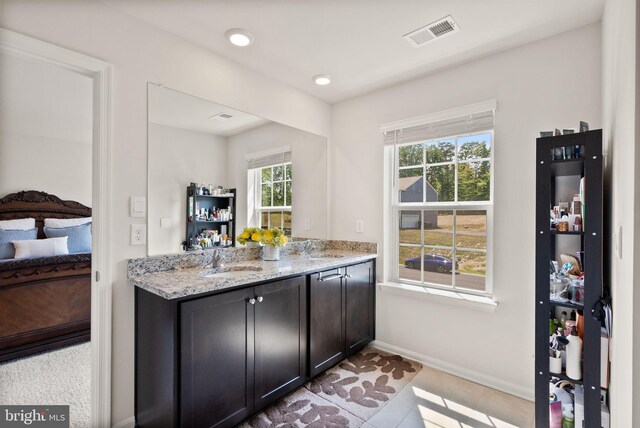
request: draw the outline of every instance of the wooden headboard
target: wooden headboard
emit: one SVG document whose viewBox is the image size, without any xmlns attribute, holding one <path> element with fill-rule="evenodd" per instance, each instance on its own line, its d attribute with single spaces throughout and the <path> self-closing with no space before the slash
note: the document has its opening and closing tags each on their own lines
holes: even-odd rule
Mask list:
<svg viewBox="0 0 640 428">
<path fill-rule="evenodd" d="M 67 219 L 71 218 L 88 217 L 92 216 L 92 209 L 74 201 L 65 201 L 54 195 L 39 191 L 30 190 L 10 194 L 0 199 L 0 220 L 10 220 L 24 218 L 35 218 L 38 231 L 38 238 L 44 238 L 43 226 L 45 218 L 62 218 Z"/>
</svg>

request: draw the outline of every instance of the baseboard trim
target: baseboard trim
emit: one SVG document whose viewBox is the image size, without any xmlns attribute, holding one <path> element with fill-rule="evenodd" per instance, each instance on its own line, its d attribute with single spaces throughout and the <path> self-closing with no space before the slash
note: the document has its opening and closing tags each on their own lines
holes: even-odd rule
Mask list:
<svg viewBox="0 0 640 428">
<path fill-rule="evenodd" d="M 376 340 L 369 345 L 387 352 L 392 352 L 419 362 L 431 368 L 439 370 L 450 374 L 518 397 L 530 401 L 534 401 L 534 396 L 533 391 L 513 383 L 509 382 L 490 376 L 444 361 Z"/>
<path fill-rule="evenodd" d="M 112 426 L 112 428 L 134 428 L 135 426 L 135 417 L 131 417 L 124 420 L 123 420 Z"/>
</svg>

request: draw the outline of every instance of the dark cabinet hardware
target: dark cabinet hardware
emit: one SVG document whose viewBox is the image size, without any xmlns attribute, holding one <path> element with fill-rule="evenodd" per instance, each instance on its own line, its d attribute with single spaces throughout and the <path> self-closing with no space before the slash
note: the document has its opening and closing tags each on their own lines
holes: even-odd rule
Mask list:
<svg viewBox="0 0 640 428">
<path fill-rule="evenodd" d="M 320 275 L 318 281 L 322 282 L 326 281 L 330 281 L 336 279 L 342 279 L 343 277 L 343 275 L 338 273 L 339 274 L 332 274 L 325 277 L 321 276 Z"/>
</svg>

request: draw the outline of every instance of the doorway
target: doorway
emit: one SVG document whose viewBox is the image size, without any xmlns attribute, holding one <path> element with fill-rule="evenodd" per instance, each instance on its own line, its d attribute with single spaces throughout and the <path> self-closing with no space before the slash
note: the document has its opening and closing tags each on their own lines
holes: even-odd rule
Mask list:
<svg viewBox="0 0 640 428">
<path fill-rule="evenodd" d="M 58 69 L 88 78 L 91 95 L 90 134 L 91 156 L 87 161 L 91 163 L 91 214 L 92 220 L 91 233 L 92 237 L 90 283 L 91 292 L 90 305 L 91 334 L 90 355 L 90 426 L 110 426 L 111 378 L 111 286 L 110 245 L 110 172 L 111 106 L 111 80 L 112 66 L 100 60 L 4 29 L 0 29 L 0 54 L 16 59 L 54 66 Z M 30 405 L 55 403 L 23 403 Z M 28 158 L 24 162 L 28 169 Z"/>
</svg>

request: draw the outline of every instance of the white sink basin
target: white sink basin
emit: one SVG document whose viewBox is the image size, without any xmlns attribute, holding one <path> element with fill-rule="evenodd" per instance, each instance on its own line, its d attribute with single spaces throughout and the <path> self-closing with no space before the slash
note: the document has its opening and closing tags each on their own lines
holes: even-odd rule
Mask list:
<svg viewBox="0 0 640 428">
<path fill-rule="evenodd" d="M 246 266 L 233 266 L 235 267 L 221 268 L 210 270 L 205 272 L 204 277 L 209 278 L 234 278 L 248 275 L 262 271 L 262 267 Z"/>
</svg>

